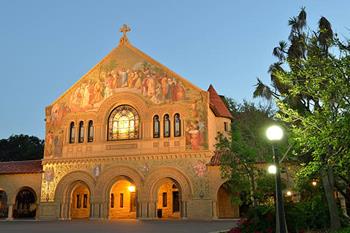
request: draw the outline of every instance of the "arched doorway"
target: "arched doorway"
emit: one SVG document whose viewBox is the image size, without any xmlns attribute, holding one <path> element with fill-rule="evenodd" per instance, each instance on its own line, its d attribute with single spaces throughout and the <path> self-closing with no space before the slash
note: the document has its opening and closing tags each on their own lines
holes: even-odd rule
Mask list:
<svg viewBox="0 0 350 233">
<path fill-rule="evenodd" d="M 109 219 L 136 219 L 137 203 L 137 192 L 136 187 L 133 181 L 132 181 L 127 178 L 121 178 L 116 181 L 112 186 L 110 190 L 109 201 Z"/>
<path fill-rule="evenodd" d="M 1 190 L 0 191 L 0 218 L 7 218 L 8 216 L 8 210 L 7 199 L 7 195 L 5 191 Z"/>
<path fill-rule="evenodd" d="M 71 196 L 71 202 L 70 207 L 71 205 L 70 211 L 72 220 L 73 219 L 85 219 L 89 218 L 90 214 L 90 192 L 88 187 L 86 184 L 79 182 L 73 189 Z"/>
<path fill-rule="evenodd" d="M 180 187 L 178 183 L 174 180 L 170 178 L 166 178 L 162 180 L 158 189 L 156 205 L 157 205 L 156 210 L 156 214 L 157 218 L 180 218 L 181 216 L 181 208 L 180 210 L 181 196 Z"/>
<path fill-rule="evenodd" d="M 15 207 L 13 211 L 13 217 L 16 218 L 35 218 L 36 214 L 37 205 L 36 204 L 36 200 L 37 200 L 35 192 L 30 188 L 28 187 L 23 187 L 18 193 L 16 197 L 15 206 Z"/>
<path fill-rule="evenodd" d="M 229 191 L 229 189 L 226 183 L 225 183 L 220 186 L 220 187 L 217 194 L 217 204 L 218 218 L 239 218 L 239 209 L 238 205 L 234 205 L 231 201 L 231 195 Z"/>
</svg>

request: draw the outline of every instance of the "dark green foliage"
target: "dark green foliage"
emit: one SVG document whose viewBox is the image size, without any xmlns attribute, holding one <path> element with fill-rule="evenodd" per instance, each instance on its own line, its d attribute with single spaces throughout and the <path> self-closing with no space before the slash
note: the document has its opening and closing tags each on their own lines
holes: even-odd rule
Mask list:
<svg viewBox="0 0 350 233">
<path fill-rule="evenodd" d="M 278 61 L 271 65 L 269 70 L 272 82 L 270 86 L 265 85 L 258 79 L 254 96 L 269 98 L 273 97 L 279 110 L 275 116 L 289 126 L 294 147 L 293 149 L 295 161 L 300 161 L 301 168 L 298 172 L 298 184 L 316 177 L 322 182 L 331 221 L 331 230 L 340 228 L 340 220 L 336 210 L 337 206 L 333 195 L 334 189 L 343 194 L 350 205 L 350 196 L 344 191 L 350 187 L 350 133 L 350 50 L 349 41 L 343 42 L 334 34 L 330 23 L 325 17 L 321 17 L 318 23 L 318 29 L 313 31 L 307 27 L 305 9 L 302 9 L 298 16 L 289 20 L 291 31 L 287 42 L 280 43 L 273 51 Z"/>
<path fill-rule="evenodd" d="M 296 232 L 300 232 L 302 230 L 312 230 L 327 229 L 329 226 L 329 219 L 328 208 L 325 199 L 320 196 L 322 195 L 318 195 L 307 201 L 296 203 L 286 203 L 285 207 L 286 215 L 286 219 L 288 227 L 290 233 Z"/>
<path fill-rule="evenodd" d="M 259 203 L 264 203 L 270 199 L 270 195 L 273 190 L 273 184 L 269 183 L 270 186 L 266 185 L 267 175 L 266 166 L 258 166 L 261 164 L 272 161 L 272 149 L 265 136 L 265 131 L 268 126 L 274 122 L 272 118 L 273 112 L 271 106 L 264 106 L 246 102 L 238 105 L 232 99 L 226 98 L 225 101 L 233 116 L 233 120 L 231 129 L 230 136 L 226 137 L 222 134 L 218 134 L 216 147 L 217 153 L 221 153 L 221 168 L 222 176 L 227 179 L 229 187 L 232 193 L 245 193 L 246 197 L 244 201 L 244 205 L 251 205 L 255 206 Z M 238 204 L 243 204 L 239 195 L 233 195 L 232 200 Z M 267 196 L 265 192 L 267 189 L 270 189 Z"/>
<path fill-rule="evenodd" d="M 22 135 L 13 135 L 6 139 L 0 139 L 0 162 L 9 161 L 34 160 L 41 159 L 43 158 L 44 146 L 44 140 L 40 140 L 40 139 L 34 136 Z"/>
<path fill-rule="evenodd" d="M 319 194 L 310 200 L 305 202 L 293 203 L 285 203 L 286 217 L 287 224 L 289 233 L 299 233 L 308 231 L 312 230 L 316 230 L 316 232 L 329 228 L 329 218 L 327 206 L 325 200 Z M 275 209 L 273 205 L 261 205 L 254 208 L 251 208 L 248 213 L 247 218 L 240 221 L 239 226 L 231 231 L 235 233 L 254 233 L 258 232 L 265 233 L 271 233 L 275 232 Z"/>
</svg>

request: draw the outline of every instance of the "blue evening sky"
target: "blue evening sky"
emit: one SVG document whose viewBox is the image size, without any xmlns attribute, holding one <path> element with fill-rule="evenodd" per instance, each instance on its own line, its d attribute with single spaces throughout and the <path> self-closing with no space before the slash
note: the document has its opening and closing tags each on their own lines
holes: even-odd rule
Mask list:
<svg viewBox="0 0 350 233">
<path fill-rule="evenodd" d="M 295 1 L 291 0 L 215 0 L 168 0 L 150 0 L 144 1 L 126 0 L 62 0 L 56 1 L 40 0 L 0 0 L 0 138 L 6 138 L 12 134 L 25 134 L 34 135 L 44 138 L 45 127 L 44 116 L 44 109 L 64 92 L 117 45 L 120 37 L 119 27 L 126 22 L 132 30 L 129 34 L 129 39 L 133 45 L 203 89 L 207 89 L 212 83 L 219 93 L 233 98 L 240 102 L 244 99 L 252 100 L 252 94 L 257 77 L 261 77 L 265 82 L 269 82 L 268 68 L 275 60 L 271 52 L 280 40 L 286 40 L 289 32 L 288 19 L 298 14 L 301 6 L 306 7 L 310 27 L 315 28 L 320 16 L 328 17 L 338 35 L 349 36 L 350 18 L 349 12 L 350 2 L 338 0 L 329 1 L 323 0 Z"/>
</svg>

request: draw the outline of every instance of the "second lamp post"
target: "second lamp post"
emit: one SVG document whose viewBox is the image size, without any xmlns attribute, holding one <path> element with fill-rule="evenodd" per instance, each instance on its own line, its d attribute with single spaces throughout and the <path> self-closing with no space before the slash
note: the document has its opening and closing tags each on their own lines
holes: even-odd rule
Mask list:
<svg viewBox="0 0 350 233">
<path fill-rule="evenodd" d="M 280 167 L 278 155 L 276 152 L 275 148 L 275 144 L 276 142 L 281 140 L 283 136 L 283 130 L 278 126 L 274 125 L 272 126 L 271 126 L 267 129 L 266 134 L 267 138 L 272 142 L 272 147 L 273 157 L 276 168 L 275 178 L 276 198 L 276 233 L 288 233 L 285 217 L 283 198 L 281 184 L 281 180 Z"/>
</svg>

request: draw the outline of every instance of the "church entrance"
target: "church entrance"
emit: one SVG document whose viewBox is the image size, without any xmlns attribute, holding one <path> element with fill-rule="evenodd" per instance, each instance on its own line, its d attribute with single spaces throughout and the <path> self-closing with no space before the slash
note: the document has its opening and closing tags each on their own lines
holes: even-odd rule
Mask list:
<svg viewBox="0 0 350 233">
<path fill-rule="evenodd" d="M 232 204 L 231 199 L 230 193 L 228 188 L 226 184 L 224 183 L 225 184 L 221 185 L 218 191 L 217 196 L 217 204 L 218 218 L 239 218 L 239 209 L 237 205 Z"/>
<path fill-rule="evenodd" d="M 110 191 L 109 212 L 109 219 L 136 219 L 136 204 L 137 200 L 136 193 L 136 187 L 134 183 L 125 178 L 124 178 L 115 182 L 112 187 Z"/>
<path fill-rule="evenodd" d="M 0 191 L 0 219 L 3 218 L 7 218 L 8 216 L 8 212 L 7 199 L 7 195 L 5 191 L 1 190 Z"/>
<path fill-rule="evenodd" d="M 179 188 L 175 181 L 169 178 L 166 178 L 159 188 L 158 190 L 157 199 L 157 212 L 156 214 L 158 218 L 180 218 L 180 210 L 181 194 L 179 190 Z"/>
<path fill-rule="evenodd" d="M 20 189 L 16 197 L 15 206 L 15 207 L 13 211 L 13 217 L 16 218 L 35 218 L 37 205 L 36 204 L 36 197 L 35 193 L 31 188 L 27 187 Z"/>
<path fill-rule="evenodd" d="M 90 192 L 88 188 L 85 184 L 81 183 L 78 183 L 74 189 L 73 189 L 71 197 L 71 218 L 74 219 L 85 219 L 89 218 L 90 214 Z"/>
</svg>

